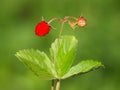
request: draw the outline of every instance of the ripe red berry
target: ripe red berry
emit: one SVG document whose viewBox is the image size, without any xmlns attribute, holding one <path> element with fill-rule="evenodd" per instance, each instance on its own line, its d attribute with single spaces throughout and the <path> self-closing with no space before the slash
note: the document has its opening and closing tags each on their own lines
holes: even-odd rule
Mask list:
<svg viewBox="0 0 120 90">
<path fill-rule="evenodd" d="M 87 22 L 85 18 L 83 17 L 79 17 L 77 23 L 78 26 L 82 27 L 86 26 Z"/>
<path fill-rule="evenodd" d="M 44 36 L 49 33 L 49 32 L 51 28 L 52 27 L 48 25 L 50 24 L 46 23 L 48 22 L 42 21 L 41 22 L 40 21 L 36 27 L 35 32 L 35 34 L 38 36 Z"/>
</svg>

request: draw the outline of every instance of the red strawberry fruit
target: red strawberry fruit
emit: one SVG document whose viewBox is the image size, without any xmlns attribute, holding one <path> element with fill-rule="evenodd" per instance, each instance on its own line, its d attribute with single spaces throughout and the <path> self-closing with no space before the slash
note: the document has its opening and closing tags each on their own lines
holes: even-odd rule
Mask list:
<svg viewBox="0 0 120 90">
<path fill-rule="evenodd" d="M 50 24 L 46 23 L 48 22 L 42 21 L 38 23 L 35 30 L 35 34 L 38 36 L 42 36 L 40 37 L 44 36 L 49 33 L 49 32 L 51 28 L 52 27 L 48 25 Z"/>
</svg>

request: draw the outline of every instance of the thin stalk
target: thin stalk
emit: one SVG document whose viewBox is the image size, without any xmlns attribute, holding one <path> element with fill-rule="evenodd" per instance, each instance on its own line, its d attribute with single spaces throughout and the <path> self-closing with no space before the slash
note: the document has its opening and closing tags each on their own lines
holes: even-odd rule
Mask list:
<svg viewBox="0 0 120 90">
<path fill-rule="evenodd" d="M 55 90 L 54 81 L 53 79 L 52 81 L 51 90 Z"/>
<path fill-rule="evenodd" d="M 64 23 L 66 22 L 62 22 L 61 28 L 59 33 L 58 38 L 57 49 L 57 53 L 58 51 L 58 46 L 60 43 L 60 39 L 63 29 Z M 60 79 L 57 79 L 56 88 L 56 90 L 60 90 Z"/>
<path fill-rule="evenodd" d="M 56 88 L 56 90 L 60 90 L 60 79 L 57 79 Z"/>
<path fill-rule="evenodd" d="M 57 48 L 56 52 L 54 56 L 54 67 L 55 65 L 57 55 L 56 57 L 56 55 L 58 51 L 58 46 L 60 42 L 60 39 L 62 32 L 65 21 L 62 22 L 62 23 L 60 31 L 58 37 L 58 42 L 56 48 Z M 57 79 L 56 88 L 56 90 L 59 90 L 60 88 L 60 79 Z M 54 83 L 55 83 L 53 79 L 52 81 L 52 85 L 51 90 L 55 90 L 55 86 Z M 62 20 L 58 18 L 55 18 L 49 21 L 50 24 L 53 20 L 58 19 L 60 21 L 62 21 Z"/>
<path fill-rule="evenodd" d="M 58 37 L 58 44 L 63 30 L 64 23 L 63 21 L 61 27 Z"/>
<path fill-rule="evenodd" d="M 52 19 L 48 21 L 48 25 L 49 24 L 55 20 L 57 20 L 61 22 L 62 22 L 62 19 L 60 18 L 52 18 Z"/>
<path fill-rule="evenodd" d="M 64 24 L 64 23 L 63 21 L 61 27 L 58 37 L 58 41 L 56 47 L 56 52 L 54 56 L 54 67 L 55 65 L 57 55 L 56 57 L 56 55 L 58 51 L 58 46 L 60 42 L 60 39 L 62 32 Z"/>
</svg>

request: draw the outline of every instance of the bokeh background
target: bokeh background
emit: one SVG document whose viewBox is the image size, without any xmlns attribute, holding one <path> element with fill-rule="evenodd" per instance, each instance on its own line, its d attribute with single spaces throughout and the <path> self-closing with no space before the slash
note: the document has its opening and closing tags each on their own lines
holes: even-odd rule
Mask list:
<svg viewBox="0 0 120 90">
<path fill-rule="evenodd" d="M 39 37 L 35 36 L 34 32 L 36 24 L 40 21 L 42 16 L 44 16 L 46 21 L 48 21 L 54 17 L 59 17 L 63 18 L 65 16 L 73 16 L 78 17 L 82 14 L 87 20 L 87 26 L 84 28 L 77 28 L 73 31 L 66 23 L 64 27 L 63 35 L 75 35 L 79 42 L 76 58 L 74 64 L 82 60 L 88 59 L 92 59 L 100 61 L 106 66 L 106 68 L 93 71 L 84 75 L 74 77 L 61 81 L 61 90 L 120 90 L 120 0 L 0 0 L 0 90 L 50 90 L 51 85 L 51 81 L 41 80 L 37 77 L 22 64 L 14 55 L 19 49 L 33 48 L 38 49 L 45 52 L 49 54 L 49 48 L 51 44 L 57 36 L 60 28 L 61 23 L 53 22 L 52 25 L 58 29 L 56 30 L 52 30 L 47 36 L 43 37 Z"/>
</svg>

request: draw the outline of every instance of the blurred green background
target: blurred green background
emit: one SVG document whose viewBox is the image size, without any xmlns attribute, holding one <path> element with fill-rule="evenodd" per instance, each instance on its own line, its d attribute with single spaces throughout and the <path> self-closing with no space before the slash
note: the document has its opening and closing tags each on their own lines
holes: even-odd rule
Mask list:
<svg viewBox="0 0 120 90">
<path fill-rule="evenodd" d="M 57 36 L 60 27 L 60 23 L 53 22 L 52 25 L 57 28 L 57 30 L 53 30 L 45 37 L 39 37 L 35 36 L 34 32 L 36 24 L 40 21 L 42 16 L 44 16 L 46 21 L 48 21 L 54 17 L 59 17 L 63 18 L 65 16 L 73 16 L 77 17 L 82 14 L 87 20 L 87 26 L 84 28 L 77 28 L 73 31 L 66 23 L 64 28 L 63 35 L 67 34 L 71 35 L 75 35 L 79 42 L 78 49 L 76 57 L 74 64 L 81 60 L 88 59 L 94 59 L 103 62 L 106 67 L 105 69 L 101 69 L 85 74 L 85 75 L 73 77 L 62 81 L 61 84 L 61 90 L 120 90 L 120 0 L 0 0 L 0 90 L 50 90 L 51 82 L 44 80 L 40 80 L 30 71 L 14 56 L 15 52 L 16 52 L 20 49 L 32 48 L 39 49 L 48 53 L 50 45 L 54 40 Z"/>
</svg>

